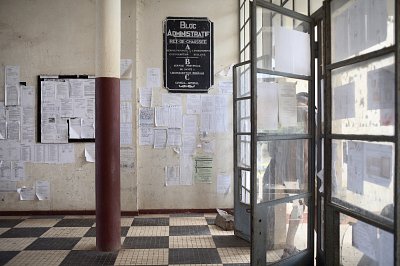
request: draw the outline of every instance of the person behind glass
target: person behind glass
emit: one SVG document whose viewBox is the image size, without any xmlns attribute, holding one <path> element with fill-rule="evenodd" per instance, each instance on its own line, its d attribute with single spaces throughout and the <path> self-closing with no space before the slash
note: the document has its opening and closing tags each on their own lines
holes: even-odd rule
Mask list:
<svg viewBox="0 0 400 266">
<path fill-rule="evenodd" d="M 301 193 L 307 189 L 308 183 L 307 177 L 308 171 L 308 150 L 306 142 L 301 139 L 297 140 L 285 140 L 273 141 L 268 143 L 268 152 L 271 160 L 264 174 L 263 180 L 265 191 L 270 191 L 275 188 L 274 193 L 266 193 L 267 200 L 272 200 Z M 285 258 L 295 254 L 300 251 L 295 246 L 294 242 L 296 233 L 300 223 L 302 221 L 305 204 L 302 199 L 292 201 L 292 209 L 289 217 L 289 221 L 283 253 L 281 258 Z M 304 92 L 296 94 L 297 106 L 297 126 L 294 133 L 306 133 L 308 128 L 308 94 Z"/>
</svg>

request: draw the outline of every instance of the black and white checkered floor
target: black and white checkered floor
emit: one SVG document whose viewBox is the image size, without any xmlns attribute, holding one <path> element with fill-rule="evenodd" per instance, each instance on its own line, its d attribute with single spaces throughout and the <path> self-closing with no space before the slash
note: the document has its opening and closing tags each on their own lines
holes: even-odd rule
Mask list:
<svg viewBox="0 0 400 266">
<path fill-rule="evenodd" d="M 60 216 L 0 217 L 0 265 L 156 265 L 192 265 L 196 264 L 219 265 L 250 265 L 250 244 L 234 236 L 232 231 L 225 231 L 214 225 L 215 214 L 172 214 L 168 215 L 149 215 L 134 217 L 121 217 L 121 240 L 122 246 L 120 252 L 97 252 L 95 244 L 95 216 Z"/>
</svg>

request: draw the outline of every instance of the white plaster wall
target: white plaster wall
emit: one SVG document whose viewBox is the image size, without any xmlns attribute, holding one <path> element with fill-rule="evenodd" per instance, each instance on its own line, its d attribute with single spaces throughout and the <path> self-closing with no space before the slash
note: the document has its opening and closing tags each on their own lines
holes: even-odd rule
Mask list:
<svg viewBox="0 0 400 266">
<path fill-rule="evenodd" d="M 37 76 L 41 74 L 95 74 L 95 0 L 75 0 L 71 1 L 57 0 L 1 0 L 0 5 L 0 85 L 0 101 L 4 100 L 4 65 L 20 65 L 20 81 L 26 81 L 28 85 L 33 85 L 37 88 Z M 19 195 L 14 192 L 0 193 L 0 211 L 10 210 L 14 211 L 23 210 L 95 210 L 95 195 L 94 191 L 95 169 L 94 164 L 86 162 L 84 156 L 84 144 L 75 144 L 75 163 L 62 165 L 56 164 L 42 164 L 26 163 L 26 179 L 18 183 L 18 186 L 33 186 L 36 180 L 49 180 L 51 185 L 51 199 L 47 201 L 19 201 Z M 133 164 L 121 168 L 121 209 L 125 211 L 133 211 L 137 210 L 136 148 L 132 145 L 123 148 L 131 150 Z M 121 57 L 135 59 L 136 18 L 135 20 L 136 5 L 135 1 L 125 0 L 122 3 L 122 40 Z M 133 143 L 136 137 L 134 128 Z M 135 84 L 133 75 L 133 88 Z"/>
<path fill-rule="evenodd" d="M 202 1 L 194 0 L 139 0 L 137 5 L 138 19 L 138 36 L 137 71 L 137 89 L 146 86 L 146 69 L 150 67 L 160 68 L 162 73 L 163 52 L 162 23 L 167 16 L 207 17 L 214 22 L 214 63 L 215 73 L 219 72 L 230 65 L 238 62 L 238 2 L 234 0 L 206 0 Z M 145 146 L 137 146 L 138 164 L 138 201 L 139 209 L 204 209 L 220 207 L 233 208 L 233 182 L 232 180 L 230 194 L 216 194 L 217 173 L 228 173 L 233 179 L 233 154 L 232 125 L 232 99 L 230 99 L 227 110 L 230 116 L 229 133 L 225 134 L 215 134 L 216 150 L 214 155 L 213 176 L 212 184 L 195 184 L 191 186 L 164 186 L 165 181 L 164 166 L 179 164 L 179 155 L 170 148 L 163 150 Z M 219 75 L 215 75 L 215 84 L 208 94 L 218 94 L 217 84 L 221 80 L 229 80 L 229 78 L 224 78 Z M 160 88 L 153 91 L 156 102 L 160 103 L 161 93 L 166 93 L 165 89 Z"/>
</svg>

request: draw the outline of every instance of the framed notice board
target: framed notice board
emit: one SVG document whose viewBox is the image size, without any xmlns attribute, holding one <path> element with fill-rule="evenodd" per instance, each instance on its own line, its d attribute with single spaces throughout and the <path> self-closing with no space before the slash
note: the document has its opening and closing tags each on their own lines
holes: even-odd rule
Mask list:
<svg viewBox="0 0 400 266">
<path fill-rule="evenodd" d="M 208 18 L 202 17 L 167 17 L 164 23 L 163 38 L 164 36 L 163 47 L 163 61 L 164 66 L 163 68 L 164 86 L 170 92 L 185 92 L 190 93 L 203 92 L 207 92 L 214 82 L 213 49 L 213 24 Z"/>
<path fill-rule="evenodd" d="M 38 78 L 38 103 L 37 136 L 37 141 L 43 143 L 57 143 L 80 142 L 94 142 L 95 138 L 95 80 L 94 76 L 82 75 L 40 75 Z"/>
</svg>

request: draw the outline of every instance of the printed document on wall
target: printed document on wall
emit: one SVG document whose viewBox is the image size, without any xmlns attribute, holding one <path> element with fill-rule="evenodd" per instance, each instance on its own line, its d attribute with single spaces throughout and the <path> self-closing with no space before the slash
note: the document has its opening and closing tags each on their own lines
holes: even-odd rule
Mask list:
<svg viewBox="0 0 400 266">
<path fill-rule="evenodd" d="M 154 109 L 152 108 L 140 108 L 139 111 L 139 125 L 142 126 L 154 126 Z"/>
<path fill-rule="evenodd" d="M 145 86 L 152 88 L 157 88 L 161 86 L 160 79 L 160 68 L 147 68 L 147 85 Z"/>
<path fill-rule="evenodd" d="M 181 94 L 170 94 L 164 93 L 166 94 L 162 94 L 162 106 L 182 106 L 182 98 Z"/>
<path fill-rule="evenodd" d="M 365 181 L 373 183 L 381 186 L 388 187 L 393 180 L 394 164 L 394 153 L 392 145 L 372 143 L 364 143 L 365 149 L 364 157 L 365 167 Z"/>
<path fill-rule="evenodd" d="M 121 123 L 120 126 L 120 144 L 123 145 L 131 145 L 132 143 L 132 123 Z"/>
<path fill-rule="evenodd" d="M 186 101 L 186 113 L 189 114 L 200 114 L 201 112 L 201 95 L 199 94 L 187 94 Z"/>
<path fill-rule="evenodd" d="M 353 82 L 354 83 L 349 83 L 344 85 L 333 88 L 333 117 L 335 120 L 340 119 L 352 118 L 355 117 L 355 83 Z"/>
<path fill-rule="evenodd" d="M 166 147 L 167 135 L 167 130 L 165 129 L 154 129 L 154 148 L 157 149 L 163 149 Z"/>
<path fill-rule="evenodd" d="M 196 156 L 194 159 L 194 180 L 198 183 L 212 183 L 212 176 L 213 162 L 213 158 L 210 156 Z"/>
<path fill-rule="evenodd" d="M 140 91 L 140 103 L 142 107 L 151 107 L 152 93 L 152 88 L 140 88 L 139 93 Z"/>
<path fill-rule="evenodd" d="M 49 181 L 42 181 L 38 180 L 37 182 L 36 180 L 36 195 L 39 200 L 49 200 L 50 198 L 50 185 Z"/>
<path fill-rule="evenodd" d="M 120 78 L 123 79 L 131 79 L 132 77 L 132 59 L 121 59 L 120 62 Z"/>
<path fill-rule="evenodd" d="M 19 105 L 20 103 L 20 70 L 19 66 L 5 66 L 5 105 L 8 106 L 15 105 Z"/>
<path fill-rule="evenodd" d="M 131 102 L 121 102 L 120 105 L 120 122 L 123 123 L 131 123 L 132 121 L 132 106 Z"/>
<path fill-rule="evenodd" d="M 188 186 L 193 185 L 193 160 L 191 156 L 181 154 L 180 159 L 180 185 L 184 185 Z"/>
<path fill-rule="evenodd" d="M 169 123 L 169 112 L 170 110 L 168 106 L 157 106 L 159 107 L 155 107 L 155 125 L 158 127 L 168 127 Z"/>
<path fill-rule="evenodd" d="M 139 145 L 144 145 L 153 146 L 154 144 L 154 128 L 152 127 L 143 126 L 139 127 Z"/>
<path fill-rule="evenodd" d="M 364 178 L 363 180 L 364 172 L 364 143 L 356 141 L 347 142 L 348 149 L 347 172 L 347 190 L 351 191 L 358 194 L 363 195 L 364 193 Z"/>
<path fill-rule="evenodd" d="M 187 134 L 196 135 L 198 131 L 197 118 L 197 116 L 195 115 L 184 115 L 183 118 L 183 134 Z"/>
<path fill-rule="evenodd" d="M 360 221 L 357 221 L 352 227 L 352 245 L 369 257 L 374 260 L 376 260 L 377 256 L 376 251 L 376 245 L 378 240 L 377 237 L 377 228 L 375 227 Z"/>
</svg>

